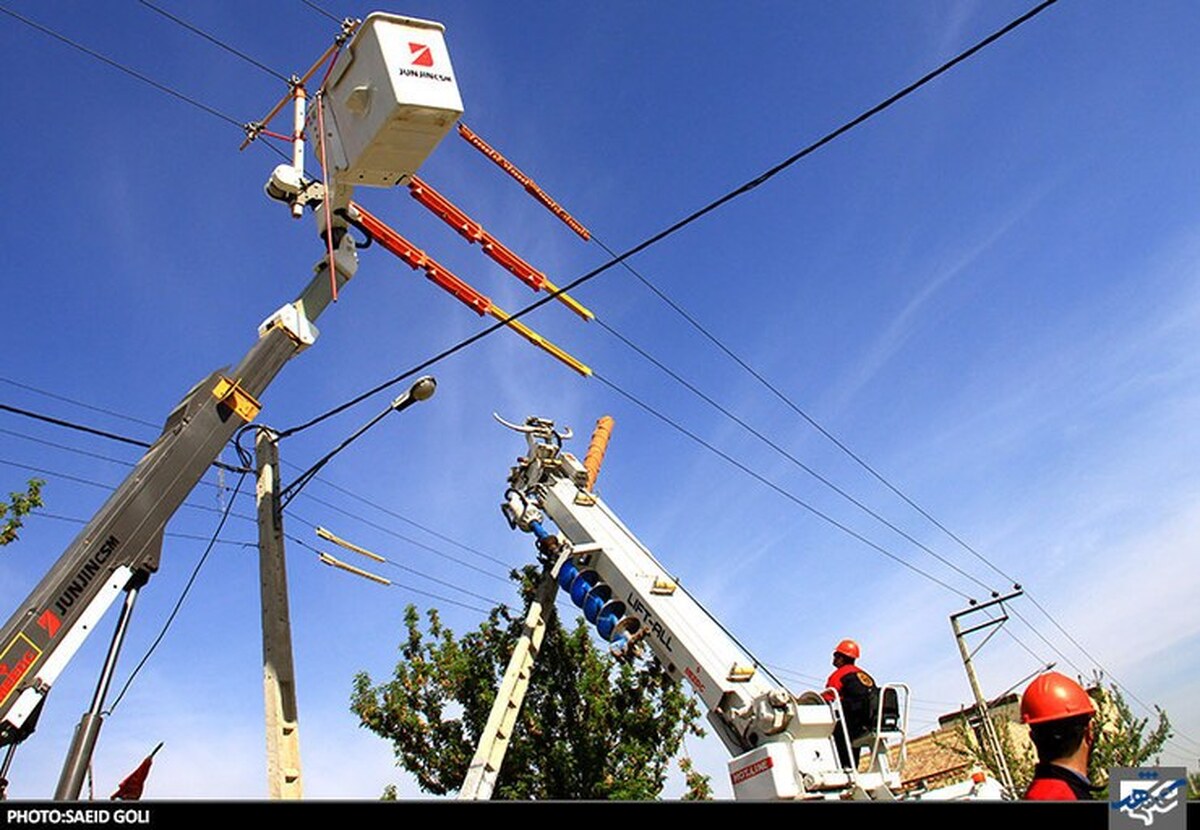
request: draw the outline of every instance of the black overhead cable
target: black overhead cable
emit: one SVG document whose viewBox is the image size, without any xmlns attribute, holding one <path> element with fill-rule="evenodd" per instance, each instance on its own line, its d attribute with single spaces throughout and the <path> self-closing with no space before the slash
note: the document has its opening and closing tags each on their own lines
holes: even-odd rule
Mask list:
<svg viewBox="0 0 1200 830">
<path fill-rule="evenodd" d="M 146 449 L 152 447 L 151 443 L 131 438 L 91 427 L 4 404 L 0 404 L 0 411 L 4 411 L 85 433 L 136 446 Z M 209 465 L 231 472 L 244 472 L 243 468 L 237 467 L 218 461 L 214 461 Z"/>
<path fill-rule="evenodd" d="M 437 552 L 435 548 L 395 531 L 390 530 L 346 509 L 305 492 L 304 498 L 352 519 L 384 531 L 395 537 L 415 546 L 433 552 Z M 452 544 L 478 557 L 494 563 L 506 568 L 512 568 L 511 564 L 444 535 L 422 528 L 442 541 Z M 401 519 L 405 519 L 400 514 L 375 506 L 381 511 Z M 368 500 L 359 498 L 366 504 L 373 506 Z M 451 559 L 457 563 L 464 564 L 462 560 Z M 411 522 L 414 526 L 422 527 Z M 346 491 L 348 495 L 354 495 Z"/>
<path fill-rule="evenodd" d="M 0 411 L 4 411 L 63 427 L 146 449 L 150 447 L 151 443 L 69 421 L 0 403 Z"/>
<path fill-rule="evenodd" d="M 66 522 L 74 524 L 85 525 L 91 519 L 86 519 L 47 512 L 39 510 L 36 515 L 40 518 Z M 208 541 L 211 537 L 175 532 L 165 532 L 163 537 L 197 541 Z M 256 546 L 256 542 L 242 542 L 221 539 L 216 542 L 220 544 L 233 545 L 241 547 L 251 547 Z"/>
<path fill-rule="evenodd" d="M 286 84 L 290 83 L 289 78 L 243 52 L 242 52 L 190 23 L 147 0 L 137 0 L 141 4 L 203 38 L 209 42 L 278 79 Z"/>
<path fill-rule="evenodd" d="M 229 515 L 234 499 L 231 497 L 207 546 L 194 567 L 172 610 L 168 616 L 161 630 L 131 673 L 107 710 L 109 716 L 114 711 L 135 678 L 165 636 L 179 611 L 201 569 L 218 540 L 220 534 Z M 247 473 L 242 471 L 234 488 L 234 497 L 238 493 Z"/>
<path fill-rule="evenodd" d="M 339 512 L 366 525 L 440 557 L 448 560 L 460 566 L 497 580 L 507 582 L 507 577 L 498 575 L 457 557 L 451 555 L 402 534 L 390 528 L 340 508 L 332 508 Z M 327 504 L 313 498 L 319 503 Z"/>
<path fill-rule="evenodd" d="M 910 570 L 968 601 L 973 600 L 969 595 L 907 561 L 813 506 L 771 481 L 676 422 L 597 373 L 593 373 L 593 377 L 640 408 L 694 441 L 758 481 L 819 518 Z"/>
<path fill-rule="evenodd" d="M 993 596 L 998 595 L 992 588 L 941 555 L 865 504 L 860 500 L 808 465 L 757 429 L 712 398 L 609 325 L 596 317 L 598 325 L 718 411 L 764 443 L 790 462 L 845 499 L 905 539 Z"/>
<path fill-rule="evenodd" d="M 141 73 L 28 18 L 0 5 L 0 11 L 39 31 L 155 88 L 241 129 L 243 124 L 231 116 L 161 83 Z"/>
<path fill-rule="evenodd" d="M 328 508 L 387 533 L 417 547 L 427 550 L 463 566 L 497 579 L 501 578 L 423 543 L 385 527 L 319 498 L 306 493 L 305 497 Z M 511 567 L 508 563 L 415 522 L 394 511 L 387 509 L 332 483 L 319 479 L 315 479 L 378 510 L 403 521 L 477 556 L 505 567 Z M 63 427 L 148 449 L 150 444 L 117 434 L 104 431 L 84 425 L 0 404 L 0 410 L 5 410 Z M 135 466 L 134 462 L 110 457 L 8 430 L 0 429 L 0 433 L 12 435 L 43 445 L 129 467 Z M 0 463 L 93 486 L 112 490 L 111 485 L 0 459 Z M 33 387 L 17 384 L 37 393 L 59 398 L 80 406 L 89 406 Z M 245 468 L 214 462 L 214 466 L 233 472 L 245 472 Z M 101 410 L 120 417 L 137 420 L 119 413 Z M 211 482 L 201 481 L 219 489 L 220 485 Z"/>
<path fill-rule="evenodd" d="M 73 40 L 0 4 L 0 12 L 9 16 L 126 74 L 149 85 L 158 90 L 186 103 L 236 127 L 244 133 L 244 123 L 227 114 L 155 80 L 148 76 Z M 263 146 L 290 162 L 290 157 L 272 144 L 262 143 Z"/>
<path fill-rule="evenodd" d="M 5 377 L 0 377 L 0 381 L 24 390 L 110 416 L 156 429 L 161 429 L 161 425 L 147 420 L 131 416 L 112 410 L 90 404 L 36 387 Z"/>
<path fill-rule="evenodd" d="M 333 21 L 341 24 L 342 20 L 326 10 L 316 3 L 311 0 L 301 0 L 304 4 Z"/>
<path fill-rule="evenodd" d="M 323 485 L 420 530 L 438 539 L 484 559 L 489 560 L 506 567 L 510 567 L 509 563 L 478 549 L 450 537 L 415 521 L 397 512 L 346 489 L 328 480 L 317 477 L 315 480 Z M 306 493 L 305 497 L 318 503 L 349 515 L 345 510 Z"/>
<path fill-rule="evenodd" d="M 1045 0 L 1040 4 L 935 69 L 753 179 L 704 206 L 631 248 L 513 314 L 496 322 L 418 365 L 307 421 L 280 433 L 281 438 L 294 434 L 332 417 L 452 355 L 550 302 L 680 230 L 732 200 L 758 187 L 807 156 L 901 100 L 1045 10 L 1058 0 Z"/>
<path fill-rule="evenodd" d="M 396 568 L 416 575 L 464 594 L 499 606 L 506 604 L 496 599 L 473 592 L 451 582 L 430 576 L 422 572 L 385 557 L 384 562 Z M 409 586 L 400 586 L 432 597 L 486 613 L 486 610 Z M 320 555 L 325 552 L 315 546 L 297 537 L 285 534 L 287 539 Z M 389 580 L 390 584 L 398 584 Z"/>
</svg>

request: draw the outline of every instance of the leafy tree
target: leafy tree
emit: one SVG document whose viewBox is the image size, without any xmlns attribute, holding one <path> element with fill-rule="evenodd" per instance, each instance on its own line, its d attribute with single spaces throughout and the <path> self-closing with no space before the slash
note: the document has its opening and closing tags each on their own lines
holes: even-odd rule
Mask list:
<svg viewBox="0 0 1200 830">
<path fill-rule="evenodd" d="M 593 645 L 590 626 L 580 617 L 572 630 L 564 629 L 552 610 L 522 709 L 493 793 L 499 799 L 652 799 L 660 794 L 669 764 L 687 733 L 702 735 L 697 705 L 653 660 L 640 666 L 618 661 Z M 361 725 L 392 742 L 398 764 L 414 775 L 424 791 L 442 795 L 460 789 L 524 619 L 502 606 L 493 609 L 479 627 L 459 639 L 442 624 L 435 608 L 428 611 L 427 632 L 422 632 L 417 610 L 411 605 L 405 611 L 406 638 L 400 645 L 401 657 L 390 680 L 376 685 L 365 671 L 355 677 L 351 706 Z M 515 573 L 527 603 L 533 594 L 536 572 L 528 567 L 523 574 Z M 702 775 L 694 783 L 708 785 Z"/>
<path fill-rule="evenodd" d="M 0 502 L 0 546 L 8 545 L 18 539 L 18 532 L 23 524 L 23 517 L 33 510 L 42 506 L 41 489 L 45 482 L 39 479 L 31 479 L 25 492 L 10 492 L 10 502 Z"/>
<path fill-rule="evenodd" d="M 685 775 L 685 779 L 688 789 L 682 797 L 684 801 L 713 800 L 713 793 L 709 777 L 700 773 L 696 770 L 690 757 L 685 756 L 679 759 L 679 766 Z"/>
<path fill-rule="evenodd" d="M 1032 744 L 1021 742 L 1015 739 L 1011 721 L 1002 715 L 989 714 L 999 740 L 1001 753 L 1004 757 L 1015 789 L 1019 793 L 1023 793 L 1031 782 L 1036 761 L 1035 752 Z M 972 764 L 982 767 L 997 780 L 1002 780 L 993 755 L 985 749 L 974 728 L 969 726 L 965 717 L 956 722 L 953 741 L 937 743 L 942 747 L 950 750 L 967 759 Z"/>
<path fill-rule="evenodd" d="M 1155 706 L 1155 726 L 1147 732 L 1151 718 L 1136 718 L 1118 688 L 1112 684 L 1109 688 L 1098 687 L 1093 695 L 1097 702 L 1097 713 L 1094 723 L 1096 738 L 1089 761 L 1089 776 L 1092 782 L 1106 786 L 1109 769 L 1119 767 L 1134 767 L 1158 764 L 1158 755 L 1172 733 L 1167 712 Z M 1104 795 L 1096 797 L 1107 797 L 1106 789 Z"/>
</svg>

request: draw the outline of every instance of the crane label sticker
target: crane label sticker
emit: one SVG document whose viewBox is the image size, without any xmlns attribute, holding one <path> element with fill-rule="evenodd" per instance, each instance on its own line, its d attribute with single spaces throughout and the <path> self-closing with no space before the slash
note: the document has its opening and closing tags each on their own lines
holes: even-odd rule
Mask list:
<svg viewBox="0 0 1200 830">
<path fill-rule="evenodd" d="M 433 67 L 433 59 L 431 50 L 429 46 L 423 44 L 410 42 L 409 45 L 410 51 L 414 56 L 412 62 L 412 66 Z"/>
<path fill-rule="evenodd" d="M 1109 826 L 1111 830 L 1124 830 L 1130 828 L 1160 827 L 1166 830 L 1182 830 L 1186 825 L 1185 810 L 1180 808 L 1186 797 L 1186 769 L 1171 767 L 1150 767 L 1146 768 L 1118 768 L 1111 771 L 1109 782 L 1110 803 Z"/>
<path fill-rule="evenodd" d="M 24 634 L 18 634 L 0 656 L 0 706 L 5 702 L 42 653 Z"/>
<path fill-rule="evenodd" d="M 732 772 L 731 777 L 732 783 L 736 785 L 748 779 L 770 770 L 773 766 L 773 759 L 769 756 Z"/>
<path fill-rule="evenodd" d="M 642 618 L 645 624 L 668 651 L 672 651 L 673 638 L 667 631 L 661 622 L 655 618 L 649 608 L 645 606 L 637 595 L 631 590 L 628 599 L 628 607 L 636 614 Z"/>
<path fill-rule="evenodd" d="M 415 67 L 431 68 L 435 65 L 431 48 L 425 44 L 410 42 L 408 44 L 412 58 L 411 65 Z M 451 76 L 422 69 L 399 68 L 397 71 L 400 76 L 426 79 L 449 83 L 453 80 Z"/>
<path fill-rule="evenodd" d="M 61 619 L 51 610 L 47 609 L 38 618 L 37 624 L 47 631 L 48 637 L 53 638 L 57 633 L 61 626 Z"/>
<path fill-rule="evenodd" d="M 66 615 L 76 599 L 82 595 L 95 576 L 102 571 L 102 565 L 120 544 L 118 539 L 114 536 L 110 535 L 90 558 L 82 565 L 73 578 L 55 601 L 55 606 L 59 615 Z"/>
</svg>

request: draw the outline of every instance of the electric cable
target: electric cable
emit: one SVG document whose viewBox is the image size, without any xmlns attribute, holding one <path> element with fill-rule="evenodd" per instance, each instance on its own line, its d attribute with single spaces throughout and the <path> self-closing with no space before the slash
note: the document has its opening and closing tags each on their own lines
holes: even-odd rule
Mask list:
<svg viewBox="0 0 1200 830">
<path fill-rule="evenodd" d="M 0 12 L 5 14 L 29 26 L 106 64 L 171 96 L 241 129 L 243 124 L 233 117 L 157 81 L 144 74 L 75 41 L 0 4 Z"/>
<path fill-rule="evenodd" d="M 141 659 L 134 668 L 110 706 L 106 714 L 111 715 L 142 668 L 162 641 L 186 599 L 195 580 L 217 541 L 229 515 L 234 499 L 231 498 L 206 548 L 198 560 L 180 595 L 162 628 Z M 239 492 L 247 474 L 242 472 L 234 489 L 234 497 Z"/>
<path fill-rule="evenodd" d="M 510 563 L 439 532 L 427 526 L 417 522 L 397 512 L 346 489 L 328 480 L 317 477 L 315 481 L 338 492 L 418 529 L 438 539 L 484 559 L 506 567 L 511 567 Z M 350 515 L 342 509 L 307 492 L 304 497 L 324 506 Z"/>
<path fill-rule="evenodd" d="M 473 592 L 448 581 L 427 575 L 417 570 L 385 557 L 384 562 L 398 569 L 408 572 L 467 595 L 490 603 L 494 605 L 507 607 L 505 603 L 484 595 Z M 487 613 L 487 611 L 452 599 L 408 586 L 402 586 L 409 590 L 424 594 L 431 597 Z M 317 554 L 325 553 L 315 546 L 297 537 L 285 534 L 285 538 Z M 392 582 L 389 580 L 390 584 L 400 584 Z"/>
<path fill-rule="evenodd" d="M 319 5 L 311 0 L 301 0 L 304 4 L 314 10 L 336 23 L 340 23 L 343 21 L 323 8 Z"/>
<path fill-rule="evenodd" d="M 290 83 L 289 78 L 241 51 L 233 47 L 190 23 L 147 0 L 138 0 L 138 2 L 166 18 L 176 23 L 220 48 L 250 64 L 286 84 Z"/>
<path fill-rule="evenodd" d="M 245 127 L 244 123 L 223 112 L 177 90 L 98 52 L 0 4 L 0 12 L 9 16 L 40 32 L 84 53 L 158 90 L 236 127 L 244 133 Z M 290 163 L 290 157 L 273 145 L 264 142 L 262 146 L 282 157 Z"/>
<path fill-rule="evenodd" d="M 461 549 L 505 567 L 512 567 L 509 563 L 435 531 L 339 486 L 318 478 L 323 484 L 391 516 L 399 519 Z M 145 442 L 80 424 L 0 404 L 0 410 L 5 410 L 63 427 L 144 448 L 152 446 Z M 474 566 L 439 551 L 414 539 L 394 531 L 305 492 L 305 498 L 389 534 L 418 547 L 445 556 L 455 563 L 470 567 Z M 136 463 L 91 452 L 1 428 L 0 433 L 12 435 L 47 446 L 133 468 Z M 0 459 L 0 463 L 105 489 L 113 489 L 112 485 Z M 215 461 L 213 466 L 232 472 L 250 472 L 250 465 L 238 467 Z M 218 484 L 202 479 L 201 483 L 220 489 Z M 137 420 L 113 411 L 108 413 L 131 420 Z M 497 578 L 494 574 L 480 569 L 481 573 Z M 69 401 L 78 405 L 95 408 L 77 401 Z M 42 390 L 34 390 L 42 394 L 53 395 Z"/>
<path fill-rule="evenodd" d="M 62 427 L 146 449 L 152 447 L 151 443 L 69 421 L 0 403 L 0 411 L 5 411 Z M 231 472 L 241 472 L 248 471 L 243 468 L 232 466 L 218 460 L 211 462 L 211 466 Z"/>
<path fill-rule="evenodd" d="M 752 477 L 827 523 L 842 531 L 906 568 L 968 601 L 973 600 L 969 595 L 900 557 L 796 496 L 750 468 L 668 417 L 597 373 L 593 373 L 593 377 L 640 408 Z"/>
<path fill-rule="evenodd" d="M 161 425 L 147 420 L 131 416 L 109 409 L 97 406 L 5 377 L 0 377 L 0 381 L 24 390 L 96 412 L 149 427 L 161 431 Z"/>
<path fill-rule="evenodd" d="M 36 515 L 41 518 L 81 525 L 87 524 L 90 519 L 62 515 L 39 510 Z M 164 532 L 164 537 L 193 541 L 207 541 L 212 537 L 176 532 Z M 221 539 L 216 543 L 242 547 L 255 546 L 256 543 Z"/>
<path fill-rule="evenodd" d="M 609 325 L 597 318 L 595 323 L 680 384 L 796 466 L 839 495 L 911 543 L 993 596 L 997 595 L 993 588 L 948 560 L 817 471 L 695 386 Z"/>
</svg>

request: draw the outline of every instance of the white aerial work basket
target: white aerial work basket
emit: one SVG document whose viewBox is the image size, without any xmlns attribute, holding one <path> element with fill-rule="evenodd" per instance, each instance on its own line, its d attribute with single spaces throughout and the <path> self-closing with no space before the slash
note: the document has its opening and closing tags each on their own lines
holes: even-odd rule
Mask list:
<svg viewBox="0 0 1200 830">
<path fill-rule="evenodd" d="M 403 182 L 416 171 L 461 115 L 463 107 L 443 35 L 443 24 L 375 11 L 368 16 L 335 63 L 325 85 L 325 106 L 322 114 L 315 105 L 307 113 L 306 133 L 320 151 L 319 115 L 324 118 L 325 155 L 329 176 L 339 184 L 389 187 Z"/>
</svg>

